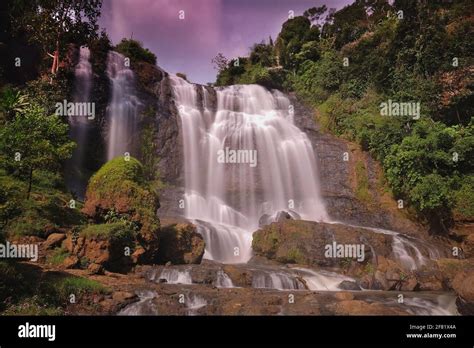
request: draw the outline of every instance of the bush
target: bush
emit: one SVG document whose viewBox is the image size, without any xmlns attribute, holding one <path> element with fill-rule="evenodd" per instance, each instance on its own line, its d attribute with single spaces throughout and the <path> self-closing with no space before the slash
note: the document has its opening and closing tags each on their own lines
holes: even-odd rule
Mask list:
<svg viewBox="0 0 474 348">
<path fill-rule="evenodd" d="M 131 63 L 135 63 L 139 61 L 146 62 L 155 65 L 157 60 L 156 55 L 146 48 L 144 48 L 141 42 L 131 39 L 127 39 L 123 38 L 119 44 L 115 48 L 116 51 L 131 59 Z"/>
</svg>

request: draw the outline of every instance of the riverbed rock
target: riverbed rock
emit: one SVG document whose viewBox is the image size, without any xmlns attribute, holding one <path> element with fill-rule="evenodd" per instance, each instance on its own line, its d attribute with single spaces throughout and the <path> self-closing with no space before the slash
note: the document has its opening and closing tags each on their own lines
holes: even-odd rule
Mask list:
<svg viewBox="0 0 474 348">
<path fill-rule="evenodd" d="M 173 264 L 200 264 L 205 250 L 205 243 L 202 237 L 197 231 L 196 226 L 190 223 L 171 220 L 163 220 L 160 233 L 161 243 L 157 256 L 157 261 L 162 264 L 169 262 Z"/>
<path fill-rule="evenodd" d="M 407 315 L 408 313 L 399 308 L 391 307 L 385 305 L 381 303 L 369 303 L 364 301 L 358 300 L 343 300 L 335 304 L 335 314 L 344 315 Z"/>
</svg>

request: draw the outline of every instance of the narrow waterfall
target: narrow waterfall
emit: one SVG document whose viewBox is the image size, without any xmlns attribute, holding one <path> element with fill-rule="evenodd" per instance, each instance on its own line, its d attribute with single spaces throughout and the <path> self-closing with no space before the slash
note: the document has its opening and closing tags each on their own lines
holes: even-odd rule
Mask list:
<svg viewBox="0 0 474 348">
<path fill-rule="evenodd" d="M 73 152 L 72 157 L 66 162 L 66 182 L 68 189 L 80 198 L 84 195 L 87 182 L 87 178 L 84 172 L 85 150 L 87 143 L 88 131 L 89 127 L 92 122 L 87 116 L 73 115 L 68 118 L 70 129 L 70 135 L 72 140 L 76 143 L 76 147 Z M 90 96 L 92 84 L 92 68 L 90 62 L 90 50 L 86 47 L 81 47 L 79 53 L 79 61 L 75 68 L 75 76 L 72 99 L 74 103 L 90 102 Z"/>
<path fill-rule="evenodd" d="M 182 125 L 184 154 L 185 190 L 185 214 L 187 218 L 194 220 L 206 242 L 206 258 L 228 263 L 246 262 L 251 256 L 252 233 L 258 229 L 260 218 L 264 215 L 274 216 L 277 211 L 292 211 L 306 220 L 318 221 L 327 220 L 327 215 L 319 189 L 315 155 L 308 137 L 293 124 L 292 107 L 288 98 L 278 91 L 269 91 L 259 85 L 239 85 L 216 89 L 217 99 L 217 112 L 212 112 L 208 104 L 210 97 L 206 88 L 192 84 L 176 76 L 170 76 L 174 95 Z M 203 104 L 198 103 L 198 87 L 202 95 Z"/>
<path fill-rule="evenodd" d="M 135 82 L 135 77 L 133 71 L 125 65 L 125 57 L 119 53 L 113 51 L 108 52 L 107 67 L 107 74 L 110 80 L 112 93 L 110 101 L 107 107 L 107 160 L 110 160 L 127 152 L 133 154 L 138 139 L 133 139 L 137 129 L 137 119 L 140 103 L 136 95 Z"/>
</svg>

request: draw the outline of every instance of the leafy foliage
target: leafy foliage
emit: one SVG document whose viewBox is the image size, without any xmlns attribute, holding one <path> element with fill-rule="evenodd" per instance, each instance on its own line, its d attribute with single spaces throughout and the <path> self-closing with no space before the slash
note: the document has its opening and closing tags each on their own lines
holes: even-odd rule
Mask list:
<svg viewBox="0 0 474 348">
<path fill-rule="evenodd" d="M 136 40 L 130 39 L 126 39 L 124 38 L 115 48 L 116 51 L 122 54 L 127 57 L 131 60 L 132 64 L 140 61 L 149 63 L 155 65 L 157 60 L 156 55 L 148 49 L 143 47 L 142 43 Z"/>
</svg>

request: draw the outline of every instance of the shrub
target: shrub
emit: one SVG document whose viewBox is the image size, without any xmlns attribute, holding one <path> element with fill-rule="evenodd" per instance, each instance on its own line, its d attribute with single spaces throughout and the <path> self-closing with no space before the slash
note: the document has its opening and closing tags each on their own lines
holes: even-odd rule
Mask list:
<svg viewBox="0 0 474 348">
<path fill-rule="evenodd" d="M 119 44 L 115 48 L 116 51 L 124 55 L 130 59 L 133 63 L 140 61 L 146 62 L 155 65 L 157 60 L 156 55 L 146 48 L 144 48 L 141 42 L 131 39 L 127 39 L 123 38 Z"/>
</svg>

